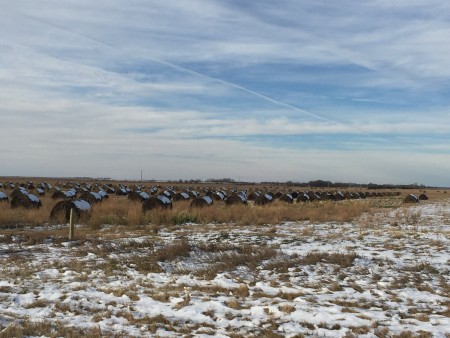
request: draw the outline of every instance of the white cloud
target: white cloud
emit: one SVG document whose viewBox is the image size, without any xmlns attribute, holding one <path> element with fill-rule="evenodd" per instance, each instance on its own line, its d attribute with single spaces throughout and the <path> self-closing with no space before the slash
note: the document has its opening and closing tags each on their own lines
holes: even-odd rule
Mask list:
<svg viewBox="0 0 450 338">
<path fill-rule="evenodd" d="M 10 142 L 0 146 L 5 158 L 0 175 L 36 169 L 45 174 L 45 163 L 53 163 L 51 171 L 76 175 L 123 176 L 133 175 L 133 165 L 150 167 L 155 176 L 196 177 L 243 175 L 249 171 L 257 179 L 327 176 L 331 164 L 335 167 L 334 178 L 343 180 L 351 174 L 360 181 L 379 174 L 381 167 L 360 149 L 375 151 L 379 161 L 389 166 L 379 179 L 420 181 L 420 170 L 413 168 L 404 177 L 395 169 L 412 163 L 409 157 L 421 160 L 424 169 L 438 173 L 434 178 L 422 171 L 423 178 L 434 182 L 448 164 L 441 153 L 448 152 L 449 102 L 446 94 L 450 73 L 449 6 L 440 2 L 353 1 L 345 6 L 339 3 L 300 1 L 244 3 L 240 2 L 203 1 L 54 1 L 32 2 L 20 0 L 10 4 L 0 3 L 0 120 L 3 137 Z M 309 144 L 307 149 L 297 149 L 283 140 L 288 135 L 314 136 L 318 143 Z M 403 140 L 390 153 L 381 139 Z M 340 144 L 347 152 L 335 150 Z M 259 168 L 257 173 L 247 168 Z"/>
</svg>

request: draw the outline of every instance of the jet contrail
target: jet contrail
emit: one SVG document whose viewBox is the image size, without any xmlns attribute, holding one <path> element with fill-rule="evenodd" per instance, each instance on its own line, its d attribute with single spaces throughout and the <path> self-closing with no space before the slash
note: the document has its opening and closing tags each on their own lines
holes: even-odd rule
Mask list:
<svg viewBox="0 0 450 338">
<path fill-rule="evenodd" d="M 322 121 L 337 125 L 341 125 L 354 130 L 361 134 L 369 135 L 374 138 L 385 141 L 387 138 L 399 143 L 414 145 L 413 142 L 401 140 L 397 137 L 392 135 L 386 136 L 379 136 L 359 126 L 352 125 L 346 121 L 340 121 L 336 119 L 330 119 L 319 114 L 308 111 L 258 92 L 235 83 L 224 80 L 220 78 L 213 77 L 208 75 L 174 63 L 153 57 L 147 56 L 145 57 L 151 61 L 165 66 L 183 73 L 189 74 L 215 82 L 220 83 L 228 87 L 242 91 L 266 101 L 278 106 L 284 107 Z M 127 51 L 115 45 L 72 30 L 67 28 L 41 19 L 36 17 L 12 10 L 18 14 L 29 19 L 37 22 L 66 32 L 112 49 L 120 51 L 120 53 L 127 55 Z"/>
<path fill-rule="evenodd" d="M 315 113 L 299 108 L 295 106 L 260 93 L 250 89 L 229 81 L 214 77 L 208 75 L 174 63 L 149 56 L 145 57 L 153 62 L 161 64 L 180 72 L 191 74 L 197 77 L 201 77 L 214 82 L 220 83 L 226 86 L 237 89 L 276 105 L 284 107 L 301 113 L 322 121 L 337 124 L 342 124 L 342 123 L 325 117 Z M 127 52 L 119 47 L 109 43 L 75 31 L 59 25 L 25 14 L 19 12 L 15 12 L 29 19 L 40 23 L 69 33 L 108 47 L 115 50 L 119 50 L 122 54 Z"/>
</svg>

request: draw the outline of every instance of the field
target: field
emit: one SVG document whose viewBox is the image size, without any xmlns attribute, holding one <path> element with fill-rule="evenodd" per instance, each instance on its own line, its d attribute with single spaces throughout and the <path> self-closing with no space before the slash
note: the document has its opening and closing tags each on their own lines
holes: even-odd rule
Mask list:
<svg viewBox="0 0 450 338">
<path fill-rule="evenodd" d="M 450 337 L 450 248 L 450 201 L 444 191 L 426 191 L 431 200 L 415 205 L 405 205 L 399 197 L 289 204 L 278 201 L 263 207 L 251 205 L 226 207 L 220 202 L 204 209 L 189 209 L 189 202 L 176 202 L 172 210 L 158 210 L 143 215 L 140 203 L 130 201 L 125 197 L 114 196 L 94 207 L 91 218 L 76 225 L 76 241 L 68 241 L 67 224 L 48 220 L 54 203 L 49 196 L 43 198 L 40 210 L 11 209 L 6 203 L 0 203 L 0 337 L 43 336 L 113 337 L 178 336 L 231 337 Z"/>
</svg>

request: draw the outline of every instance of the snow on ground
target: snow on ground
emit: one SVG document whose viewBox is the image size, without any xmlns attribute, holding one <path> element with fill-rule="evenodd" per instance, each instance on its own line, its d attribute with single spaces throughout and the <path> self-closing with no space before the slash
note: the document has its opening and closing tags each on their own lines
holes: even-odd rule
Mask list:
<svg viewBox="0 0 450 338">
<path fill-rule="evenodd" d="M 444 201 L 403 208 L 372 212 L 351 223 L 285 223 L 274 226 L 190 225 L 166 228 L 134 231 L 123 227 L 106 227 L 100 232 L 92 232 L 76 243 L 60 242 L 56 236 L 33 241 L 20 234 L 13 236 L 0 233 L 0 334 L 45 336 L 75 332 L 80 336 L 156 336 L 167 337 L 195 335 L 204 337 L 293 336 L 352 337 L 450 337 L 449 307 L 450 303 L 450 201 Z M 28 232 L 44 231 L 44 226 Z"/>
</svg>

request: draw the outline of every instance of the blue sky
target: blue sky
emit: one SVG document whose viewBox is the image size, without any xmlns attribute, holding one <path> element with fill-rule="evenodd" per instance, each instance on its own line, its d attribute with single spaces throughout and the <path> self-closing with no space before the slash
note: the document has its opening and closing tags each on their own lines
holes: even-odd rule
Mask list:
<svg viewBox="0 0 450 338">
<path fill-rule="evenodd" d="M 230 178 L 245 180 L 305 181 L 319 179 L 365 183 L 420 183 L 450 187 L 450 3 L 430 0 L 386 1 L 244 1 L 180 0 L 172 1 L 107 0 L 90 1 L 82 0 L 10 1 L 0 0 L 0 81 L 1 175 L 113 177 L 131 179 L 140 177 L 140 169 L 148 179 Z"/>
</svg>

